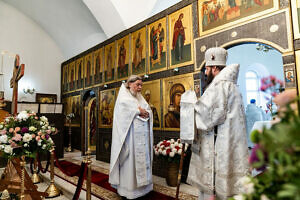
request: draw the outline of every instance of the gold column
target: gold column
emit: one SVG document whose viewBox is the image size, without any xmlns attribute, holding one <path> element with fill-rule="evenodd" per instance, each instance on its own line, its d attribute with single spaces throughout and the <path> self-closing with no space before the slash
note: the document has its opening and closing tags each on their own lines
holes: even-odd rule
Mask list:
<svg viewBox="0 0 300 200">
<path fill-rule="evenodd" d="M 87 153 L 86 151 L 87 156 L 85 161 L 87 164 L 87 174 L 86 189 L 86 200 L 91 200 L 91 162 L 92 164 L 91 157 L 91 152 L 89 147 Z"/>
<path fill-rule="evenodd" d="M 51 151 L 51 157 L 50 174 L 50 180 L 51 178 L 50 184 L 46 190 L 45 192 L 49 195 L 45 198 L 52 198 L 60 195 L 60 190 L 55 186 L 54 181 L 54 150 L 55 150 L 53 145 L 53 148 L 49 151 Z"/>
<path fill-rule="evenodd" d="M 25 194 L 24 196 L 24 191 L 25 187 L 24 189 L 25 174 L 25 164 L 26 166 L 25 156 L 21 156 L 21 162 L 20 160 L 21 170 L 21 188 L 20 199 L 23 200 L 24 200 Z"/>
<path fill-rule="evenodd" d="M 41 178 L 40 177 L 37 173 L 37 159 L 35 158 L 34 160 L 33 173 L 31 177 L 32 182 L 35 184 L 36 184 L 41 182 Z"/>
</svg>

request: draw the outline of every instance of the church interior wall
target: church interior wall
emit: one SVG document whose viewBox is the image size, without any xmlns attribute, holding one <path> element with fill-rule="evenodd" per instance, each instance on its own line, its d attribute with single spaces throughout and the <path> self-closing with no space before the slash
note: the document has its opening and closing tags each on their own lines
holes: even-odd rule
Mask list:
<svg viewBox="0 0 300 200">
<path fill-rule="evenodd" d="M 147 26 L 152 23 L 165 17 L 167 25 L 166 27 L 168 46 L 172 38 L 170 31 L 170 15 L 187 6 L 191 5 L 192 14 L 190 26 L 192 30 L 192 39 L 195 40 L 191 43 L 193 56 L 190 61 L 177 67 L 172 67 L 170 56 L 167 59 L 167 66 L 165 70 L 153 73 L 149 73 L 149 65 L 146 72 L 143 74 L 145 83 L 156 80 L 160 80 L 160 85 L 161 101 L 162 103 L 170 91 L 165 91 L 163 81 L 178 77 L 182 75 L 192 75 L 194 83 L 203 82 L 203 70 L 201 74 L 202 67 L 204 64 L 204 54 L 205 50 L 216 45 L 224 47 L 230 50 L 230 48 L 244 43 L 259 43 L 267 45 L 273 48 L 277 51 L 278 59 L 265 65 L 267 71 L 271 71 L 276 67 L 280 69 L 288 64 L 295 66 L 294 52 L 291 17 L 286 0 L 274 1 L 279 7 L 263 14 L 252 17 L 247 20 L 219 30 L 203 35 L 199 34 L 199 26 L 198 11 L 199 13 L 198 1 L 183 1 L 175 5 L 123 32 L 76 56 L 71 59 L 64 62 L 61 69 L 62 75 L 62 81 L 66 72 L 70 72 L 70 63 L 79 59 L 128 35 L 131 39 L 131 33 L 145 27 L 148 32 Z M 83 94 L 88 90 L 94 90 L 97 95 L 99 92 L 114 89 L 116 92 L 126 78 L 97 84 L 87 87 L 83 87 L 71 90 L 62 90 L 62 98 L 72 98 L 72 96 L 80 94 L 82 99 Z M 97 159 L 109 162 L 111 139 L 111 126 L 109 127 L 99 127 L 97 131 L 99 138 L 97 142 Z M 154 144 L 164 139 L 179 138 L 179 128 L 175 129 L 167 129 L 164 125 L 164 106 L 161 102 L 160 110 L 160 128 L 154 130 Z M 164 170 L 166 163 L 155 158 L 153 173 L 164 177 Z M 100 113 L 101 101 L 99 95 L 97 99 L 98 118 Z M 65 82 L 62 82 L 62 87 L 68 88 L 71 80 L 67 78 Z M 259 63 L 264 63 L 266 58 L 257 58 Z M 104 60 L 106 59 L 103 52 L 101 63 L 105 64 Z M 282 79 L 283 76 L 280 71 L 275 73 Z M 166 51 L 169 56 L 171 49 L 169 45 Z M 147 58 L 149 61 L 149 49 L 148 48 Z M 129 56 L 132 50 L 129 46 Z M 149 42 L 149 34 L 147 33 L 147 39 Z M 116 44 L 115 51 L 118 51 Z M 295 85 L 289 88 L 295 88 Z M 81 105 L 81 111 L 83 108 L 81 103 Z M 200 92 L 202 87 L 200 85 Z"/>
<path fill-rule="evenodd" d="M 23 77 L 19 82 L 19 101 L 28 101 L 35 102 L 35 95 L 32 95 L 23 93 L 23 89 L 35 89 L 36 92 L 48 93 L 53 94 L 58 94 L 58 99 L 60 102 L 60 64 L 64 58 L 60 49 L 51 37 L 39 26 L 32 20 L 20 12 L 18 10 L 2 1 L 0 1 L 0 25 L 1 29 L 0 34 L 0 49 L 5 50 L 2 55 L 3 65 L 4 81 L 4 91 L 5 99 L 12 99 L 12 90 L 9 85 L 13 70 L 15 55 L 16 53 L 20 55 L 20 62 L 25 64 L 25 72 Z"/>
</svg>

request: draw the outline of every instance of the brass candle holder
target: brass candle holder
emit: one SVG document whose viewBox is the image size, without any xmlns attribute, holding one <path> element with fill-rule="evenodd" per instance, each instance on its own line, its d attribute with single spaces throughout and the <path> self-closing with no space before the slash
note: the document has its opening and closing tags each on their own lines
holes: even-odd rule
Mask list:
<svg viewBox="0 0 300 200">
<path fill-rule="evenodd" d="M 45 192 L 49 195 L 45 198 L 51 198 L 56 197 L 60 195 L 60 191 L 56 186 L 54 182 L 54 146 L 51 150 L 51 161 L 50 165 L 51 163 L 50 170 L 50 184 L 46 190 Z"/>
</svg>

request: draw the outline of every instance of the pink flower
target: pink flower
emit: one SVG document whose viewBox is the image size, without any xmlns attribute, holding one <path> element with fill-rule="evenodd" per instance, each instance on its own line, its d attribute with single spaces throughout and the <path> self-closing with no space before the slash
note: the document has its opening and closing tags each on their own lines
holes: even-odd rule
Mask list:
<svg viewBox="0 0 300 200">
<path fill-rule="evenodd" d="M 15 130 L 15 132 L 19 132 L 21 130 L 20 127 L 16 127 Z"/>
<path fill-rule="evenodd" d="M 9 131 L 11 133 L 15 130 L 12 128 L 10 128 Z"/>
<path fill-rule="evenodd" d="M 276 97 L 277 93 L 276 92 L 272 92 L 271 95 L 274 97 Z"/>
<path fill-rule="evenodd" d="M 37 120 L 38 118 L 36 115 L 35 119 Z"/>
<path fill-rule="evenodd" d="M 21 141 L 22 140 L 22 136 L 19 134 L 15 134 L 15 135 L 12 139 L 15 141 Z"/>
<path fill-rule="evenodd" d="M 36 141 L 39 141 L 40 140 L 40 136 L 36 136 L 35 140 L 36 138 Z"/>
<path fill-rule="evenodd" d="M 1 130 L 0 133 L 2 135 L 4 135 L 8 132 L 5 130 Z"/>
<path fill-rule="evenodd" d="M 292 101 L 296 99 L 297 95 L 297 93 L 296 89 L 291 89 L 287 90 L 277 95 L 275 99 L 274 97 L 274 102 L 279 106 L 281 107 L 286 105 Z"/>
<path fill-rule="evenodd" d="M 260 89 L 261 91 L 265 91 L 267 88 L 268 87 L 264 84 L 265 85 L 262 85 Z"/>
<path fill-rule="evenodd" d="M 31 135 L 33 139 L 34 138 L 37 136 L 34 134 Z"/>
<path fill-rule="evenodd" d="M 272 81 L 276 81 L 276 77 L 272 75 L 270 75 L 270 80 Z"/>
<path fill-rule="evenodd" d="M 40 137 L 42 134 L 42 132 L 39 131 L 38 134 Z"/>
<path fill-rule="evenodd" d="M 13 148 L 14 148 L 18 146 L 15 142 L 13 142 L 9 145 Z"/>
<path fill-rule="evenodd" d="M 47 129 L 49 130 L 46 130 L 47 135 L 48 134 L 51 134 L 51 130 Z"/>
<path fill-rule="evenodd" d="M 45 135 L 42 135 L 41 138 L 44 139 L 45 139 Z"/>
</svg>

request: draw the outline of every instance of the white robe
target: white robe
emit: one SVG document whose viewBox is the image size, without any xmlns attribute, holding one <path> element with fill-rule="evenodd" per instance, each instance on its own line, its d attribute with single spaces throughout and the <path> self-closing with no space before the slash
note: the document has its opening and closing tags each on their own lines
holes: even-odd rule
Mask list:
<svg viewBox="0 0 300 200">
<path fill-rule="evenodd" d="M 112 140 L 111 155 L 110 166 L 109 183 L 118 190 L 119 194 L 129 199 L 137 198 L 146 194 L 153 189 L 152 177 L 153 143 L 153 131 L 152 133 L 153 119 L 151 109 L 140 93 L 135 98 L 123 84 L 120 89 L 118 97 L 115 105 L 114 114 Z M 149 119 L 144 119 L 139 117 L 139 113 L 138 106 L 140 106 L 149 112 Z"/>
<path fill-rule="evenodd" d="M 192 149 L 192 155 L 187 182 L 198 187 L 202 197 L 213 194 L 215 181 L 215 190 L 218 199 L 225 199 L 236 194 L 240 193 L 240 189 L 237 185 L 238 180 L 249 173 L 248 158 L 248 154 L 245 119 L 244 109 L 241 95 L 236 84 L 240 65 L 234 64 L 224 68 L 214 79 L 202 96 L 195 104 L 195 115 L 196 125 L 198 133 L 194 139 Z M 217 137 L 214 142 L 214 127 L 217 126 Z"/>
</svg>

